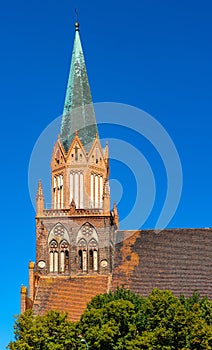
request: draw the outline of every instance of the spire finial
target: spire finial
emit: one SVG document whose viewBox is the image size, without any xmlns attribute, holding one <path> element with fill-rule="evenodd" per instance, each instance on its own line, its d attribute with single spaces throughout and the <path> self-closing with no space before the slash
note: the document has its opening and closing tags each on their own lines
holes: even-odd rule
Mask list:
<svg viewBox="0 0 212 350">
<path fill-rule="evenodd" d="M 75 27 L 75 31 L 79 31 L 79 27 L 78 16 L 78 11 L 76 7 L 75 10 L 76 18 Z"/>
</svg>

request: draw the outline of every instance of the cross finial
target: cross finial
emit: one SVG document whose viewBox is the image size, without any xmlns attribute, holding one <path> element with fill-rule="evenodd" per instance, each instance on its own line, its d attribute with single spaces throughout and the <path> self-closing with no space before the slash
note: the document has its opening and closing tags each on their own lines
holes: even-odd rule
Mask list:
<svg viewBox="0 0 212 350">
<path fill-rule="evenodd" d="M 78 10 L 79 9 L 75 8 L 76 20 L 77 23 L 78 21 Z"/>
<path fill-rule="evenodd" d="M 75 26 L 75 30 L 78 31 L 79 31 L 79 27 L 78 16 L 78 11 L 76 7 L 75 9 L 76 19 Z"/>
</svg>

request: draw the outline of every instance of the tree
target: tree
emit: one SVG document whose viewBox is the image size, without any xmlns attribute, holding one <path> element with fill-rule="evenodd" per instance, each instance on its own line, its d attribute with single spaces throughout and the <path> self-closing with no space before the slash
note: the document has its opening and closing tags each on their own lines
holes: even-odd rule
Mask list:
<svg viewBox="0 0 212 350">
<path fill-rule="evenodd" d="M 85 337 L 93 350 L 110 349 L 117 350 L 122 349 L 135 350 L 139 349 L 154 350 L 185 350 L 212 349 L 212 302 L 205 298 L 201 299 L 195 292 L 192 297 L 187 299 L 183 297 L 179 298 L 175 297 L 170 291 L 161 291 L 155 288 L 146 299 L 142 297 L 122 288 L 108 294 L 96 296 L 89 304 L 81 318 L 79 325 L 81 332 Z"/>
<path fill-rule="evenodd" d="M 205 297 L 201 299 L 198 293 L 195 292 L 191 297 L 186 299 L 184 296 L 177 298 L 168 290 L 163 291 L 155 289 L 150 293 L 148 297 L 143 297 L 123 288 L 119 288 L 115 291 L 94 297 L 89 304 L 81 317 L 80 321 L 74 324 L 68 320 L 67 315 L 52 310 L 43 316 L 33 316 L 32 311 L 28 310 L 22 315 L 17 318 L 14 326 L 15 340 L 8 345 L 8 349 L 13 350 L 23 350 L 40 349 L 44 350 L 77 349 L 85 349 L 85 345 L 80 340 L 80 336 L 85 338 L 91 350 L 171 350 L 208 350 L 212 349 L 212 302 Z"/>
<path fill-rule="evenodd" d="M 34 317 L 31 310 L 27 310 L 26 312 L 16 318 L 14 327 L 15 341 L 8 344 L 8 349 L 15 350 L 29 350 L 33 349 L 52 350 L 64 350 L 64 348 L 71 349 L 78 349 L 78 345 L 76 345 L 81 343 L 76 334 L 76 326 L 67 319 L 67 314 L 64 314 L 57 311 L 49 311 L 46 315 L 42 316 L 38 316 Z"/>
</svg>

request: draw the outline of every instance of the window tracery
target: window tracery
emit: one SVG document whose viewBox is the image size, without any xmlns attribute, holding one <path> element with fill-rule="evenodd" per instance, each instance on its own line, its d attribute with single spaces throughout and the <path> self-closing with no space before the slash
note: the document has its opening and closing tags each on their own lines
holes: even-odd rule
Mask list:
<svg viewBox="0 0 212 350">
<path fill-rule="evenodd" d="M 93 271 L 96 272 L 98 271 L 98 236 L 96 231 L 94 227 L 88 222 L 81 227 L 81 228 L 78 233 L 77 239 L 78 253 L 78 263 L 79 269 L 83 271 L 84 272 L 89 272 Z"/>
<path fill-rule="evenodd" d="M 65 273 L 69 271 L 70 264 L 69 253 L 70 247 L 69 240 L 69 236 L 67 231 L 64 226 L 60 223 L 57 223 L 52 229 L 49 235 L 48 241 L 49 245 L 49 272 L 54 274 L 59 273 Z"/>
</svg>

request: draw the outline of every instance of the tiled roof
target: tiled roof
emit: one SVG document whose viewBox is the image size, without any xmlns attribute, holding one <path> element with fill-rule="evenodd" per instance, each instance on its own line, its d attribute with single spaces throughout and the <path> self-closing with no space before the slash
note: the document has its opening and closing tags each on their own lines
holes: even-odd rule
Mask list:
<svg viewBox="0 0 212 350">
<path fill-rule="evenodd" d="M 33 307 L 33 310 L 35 315 L 39 314 L 42 315 L 49 310 L 58 310 L 62 312 L 68 312 L 69 318 L 73 321 L 79 320 L 81 315 L 86 307 L 88 302 L 96 295 L 102 293 L 106 293 L 108 289 L 109 277 L 110 276 L 97 275 L 93 276 L 86 276 L 64 277 L 40 277 Z"/>
<path fill-rule="evenodd" d="M 159 232 L 153 231 L 138 231 L 134 232 L 126 231 L 118 231 L 118 240 L 120 243 L 116 244 L 116 248 L 114 260 L 115 264 L 113 272 L 112 287 L 114 290 L 117 286 L 124 285 L 133 291 L 147 296 L 153 288 L 157 287 L 160 289 L 171 289 L 175 295 L 183 294 L 189 297 L 195 289 L 202 295 L 206 295 L 212 300 L 212 229 L 174 229 L 172 230 L 164 230 Z M 128 236 L 129 238 L 123 239 Z"/>
</svg>

